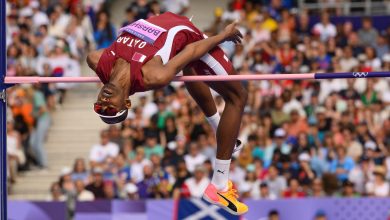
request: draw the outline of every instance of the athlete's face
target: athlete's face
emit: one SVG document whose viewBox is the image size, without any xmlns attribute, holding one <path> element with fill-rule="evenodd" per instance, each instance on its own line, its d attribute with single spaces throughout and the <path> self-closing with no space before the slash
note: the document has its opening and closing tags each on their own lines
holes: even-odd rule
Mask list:
<svg viewBox="0 0 390 220">
<path fill-rule="evenodd" d="M 105 115 L 110 115 L 110 113 L 114 115 L 121 110 L 130 108 L 131 104 L 127 97 L 126 97 L 124 92 L 120 88 L 110 83 L 106 83 L 102 88 L 98 96 L 96 104 L 100 105 L 102 108 L 104 112 L 105 110 L 107 114 L 102 113 Z"/>
</svg>

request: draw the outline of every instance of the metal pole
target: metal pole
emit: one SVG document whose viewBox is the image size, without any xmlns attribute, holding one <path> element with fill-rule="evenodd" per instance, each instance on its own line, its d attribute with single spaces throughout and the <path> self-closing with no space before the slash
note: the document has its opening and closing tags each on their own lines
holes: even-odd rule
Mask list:
<svg viewBox="0 0 390 220">
<path fill-rule="evenodd" d="M 1 125 L 0 134 L 0 154 L 1 158 L 0 165 L 0 170 L 1 174 L 0 179 L 0 203 L 1 213 L 0 220 L 7 220 L 7 162 L 6 139 L 6 112 L 7 108 L 6 103 L 6 85 L 3 84 L 6 72 L 6 19 L 6 0 L 0 0 L 0 127 Z"/>
</svg>

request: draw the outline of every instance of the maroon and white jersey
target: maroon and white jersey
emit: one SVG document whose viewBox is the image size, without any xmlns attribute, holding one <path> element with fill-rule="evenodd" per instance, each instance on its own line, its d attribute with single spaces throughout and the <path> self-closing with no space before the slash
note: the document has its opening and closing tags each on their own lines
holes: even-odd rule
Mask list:
<svg viewBox="0 0 390 220">
<path fill-rule="evenodd" d="M 121 29 L 118 37 L 115 42 L 105 49 L 98 63 L 96 72 L 100 79 L 104 83 L 108 83 L 112 69 L 116 59 L 121 58 L 130 63 L 131 84 L 130 88 L 129 95 L 139 92 L 146 91 L 143 81 L 141 68 L 147 62 L 155 56 L 160 56 L 165 65 L 170 59 L 181 51 L 188 44 L 204 39 L 206 36 L 193 25 L 190 20 L 186 17 L 167 12 L 161 15 L 152 17 L 146 20 L 141 19 Z M 189 64 L 195 69 L 198 74 L 227 74 L 231 71 L 232 67 L 231 63 L 220 48 L 216 47 L 198 61 Z"/>
</svg>

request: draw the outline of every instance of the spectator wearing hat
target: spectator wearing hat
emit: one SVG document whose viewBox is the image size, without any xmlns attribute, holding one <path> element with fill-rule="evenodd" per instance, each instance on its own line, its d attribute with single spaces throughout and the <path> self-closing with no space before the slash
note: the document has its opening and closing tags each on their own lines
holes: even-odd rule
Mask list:
<svg viewBox="0 0 390 220">
<path fill-rule="evenodd" d="M 312 170 L 311 165 L 311 158 L 309 154 L 305 152 L 303 153 L 301 153 L 298 158 L 299 162 L 299 166 L 298 175 L 295 177 L 304 188 L 307 189 L 311 186 L 312 182 L 316 177 L 316 175 L 314 171 Z"/>
<path fill-rule="evenodd" d="M 138 200 L 139 198 L 138 191 L 138 187 L 133 183 L 127 183 L 124 188 L 125 193 L 126 195 L 125 199 L 132 200 Z"/>
<path fill-rule="evenodd" d="M 200 198 L 202 197 L 204 191 L 207 187 L 210 182 L 210 179 L 207 177 L 206 172 L 206 171 L 202 165 L 197 165 L 194 170 L 194 174 L 193 177 L 190 178 L 185 181 L 185 184 L 189 191 L 191 197 Z"/>
<path fill-rule="evenodd" d="M 355 164 L 352 158 L 346 156 L 346 149 L 342 147 L 338 147 L 336 151 L 336 155 L 335 159 L 333 159 L 330 165 L 330 172 L 336 174 L 339 181 L 345 181 L 348 177 L 348 173 L 354 168 Z"/>
<path fill-rule="evenodd" d="M 274 151 L 277 150 L 284 154 L 288 154 L 290 152 L 291 148 L 291 146 L 286 143 L 286 135 L 287 135 L 285 130 L 281 128 L 275 129 L 273 141 L 272 145 L 271 145 L 265 149 L 264 154 L 264 163 L 265 167 L 268 167 L 271 163 L 274 156 Z"/>
<path fill-rule="evenodd" d="M 390 194 L 390 187 L 389 183 L 385 178 L 386 174 L 386 170 L 384 166 L 376 166 L 373 173 L 374 175 L 374 180 L 367 183 L 366 186 L 366 191 L 369 196 L 380 197 L 388 197 Z"/>
</svg>

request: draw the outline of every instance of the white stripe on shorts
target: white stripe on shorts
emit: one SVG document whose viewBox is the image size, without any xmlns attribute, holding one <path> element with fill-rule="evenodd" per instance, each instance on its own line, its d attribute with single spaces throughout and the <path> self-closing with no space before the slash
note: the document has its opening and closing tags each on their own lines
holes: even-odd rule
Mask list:
<svg viewBox="0 0 390 220">
<path fill-rule="evenodd" d="M 170 29 L 167 34 L 167 37 L 165 43 L 161 49 L 154 55 L 156 56 L 160 56 L 162 60 L 164 65 L 169 61 L 170 56 L 173 44 L 174 39 L 176 35 L 179 31 L 186 30 L 190 30 L 188 31 L 196 32 L 187 26 L 181 25 L 180 25 Z"/>
<path fill-rule="evenodd" d="M 200 60 L 202 61 L 213 70 L 216 75 L 228 75 L 228 74 L 224 67 L 213 57 L 208 53 L 202 57 L 201 58 Z"/>
</svg>

